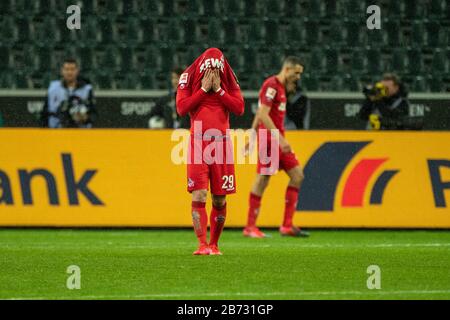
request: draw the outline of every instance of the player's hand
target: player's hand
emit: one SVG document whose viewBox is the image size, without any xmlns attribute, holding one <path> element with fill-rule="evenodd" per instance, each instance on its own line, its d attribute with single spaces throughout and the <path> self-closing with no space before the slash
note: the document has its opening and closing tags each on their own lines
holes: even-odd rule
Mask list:
<svg viewBox="0 0 450 320">
<path fill-rule="evenodd" d="M 279 142 L 281 150 L 284 153 L 288 153 L 292 151 L 290 144 L 287 141 L 284 137 L 280 135 L 279 138 Z"/>
<path fill-rule="evenodd" d="M 242 151 L 242 154 L 245 156 L 249 156 L 253 151 L 255 147 L 256 143 L 256 134 L 254 130 L 252 130 L 251 137 L 250 135 L 248 142 L 247 140 Z"/>
<path fill-rule="evenodd" d="M 219 90 L 221 82 L 220 77 L 219 69 L 214 69 L 212 72 L 213 75 L 212 80 L 212 88 L 216 93 Z"/>
<path fill-rule="evenodd" d="M 212 87 L 213 74 L 211 69 L 207 69 L 202 79 L 202 87 L 206 92 L 210 91 L 210 90 Z"/>
</svg>

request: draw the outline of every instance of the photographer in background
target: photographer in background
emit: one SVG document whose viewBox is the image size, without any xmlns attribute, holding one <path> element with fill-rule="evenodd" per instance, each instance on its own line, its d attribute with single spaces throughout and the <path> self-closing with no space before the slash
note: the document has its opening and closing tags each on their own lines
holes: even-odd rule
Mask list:
<svg viewBox="0 0 450 320">
<path fill-rule="evenodd" d="M 372 85 L 367 86 L 362 90 L 366 98 L 359 113 L 360 119 L 367 121 L 367 130 L 394 130 L 417 129 L 421 129 L 423 122 L 421 118 L 415 118 L 409 117 L 409 102 L 407 98 L 408 93 L 406 87 L 395 74 L 388 73 L 383 76 L 382 80 Z"/>
<path fill-rule="evenodd" d="M 308 130 L 310 125 L 310 101 L 301 88 L 299 82 L 292 83 L 288 83 L 286 86 L 287 101 L 286 108 L 285 126 L 286 130 L 299 130 L 301 129 Z"/>
<path fill-rule="evenodd" d="M 190 120 L 188 115 L 181 117 L 177 114 L 175 105 L 176 99 L 176 95 L 179 79 L 184 70 L 185 69 L 177 67 L 172 70 L 170 76 L 170 80 L 171 86 L 169 90 L 169 94 L 157 100 L 155 106 L 152 110 L 150 114 L 149 124 L 149 128 L 153 129 L 172 128 L 179 128 L 190 129 Z"/>
<path fill-rule="evenodd" d="M 61 70 L 62 79 L 53 81 L 50 84 L 41 117 L 42 126 L 50 128 L 91 128 L 96 116 L 93 94 L 93 89 L 88 80 L 84 79 L 79 76 L 79 68 L 75 59 L 69 58 L 64 61 Z"/>
</svg>

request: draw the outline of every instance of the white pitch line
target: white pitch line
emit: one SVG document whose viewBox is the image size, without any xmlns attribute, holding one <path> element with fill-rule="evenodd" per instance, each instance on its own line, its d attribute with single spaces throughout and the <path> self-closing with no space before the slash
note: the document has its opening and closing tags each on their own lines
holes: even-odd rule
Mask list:
<svg viewBox="0 0 450 320">
<path fill-rule="evenodd" d="M 264 296 L 270 297 L 271 296 L 312 296 L 317 295 L 321 296 L 348 295 L 396 295 L 406 295 L 410 294 L 414 295 L 419 294 L 450 294 L 450 290 L 412 290 L 386 291 L 376 290 L 374 291 L 330 291 L 308 292 L 279 292 L 257 293 L 246 292 L 242 293 L 237 292 L 235 293 L 189 293 L 167 294 L 149 294 L 127 295 L 101 295 L 81 296 L 51 297 L 17 297 L 7 298 L 4 300 L 35 300 L 58 299 L 66 300 L 69 299 L 133 299 L 156 298 L 197 297 L 215 297 L 232 296 L 241 297 Z"/>
</svg>

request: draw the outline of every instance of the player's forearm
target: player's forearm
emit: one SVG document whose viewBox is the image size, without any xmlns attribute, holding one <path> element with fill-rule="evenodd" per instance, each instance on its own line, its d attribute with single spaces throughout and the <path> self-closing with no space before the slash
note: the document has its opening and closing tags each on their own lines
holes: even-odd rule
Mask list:
<svg viewBox="0 0 450 320">
<path fill-rule="evenodd" d="M 180 116 L 184 116 L 199 105 L 205 96 L 207 94 L 201 89 L 195 93 L 191 95 L 187 96 L 187 95 L 183 93 L 183 91 L 178 90 L 177 94 L 176 105 L 177 112 Z"/>
<path fill-rule="evenodd" d="M 227 93 L 225 90 L 221 89 L 216 93 L 218 95 L 221 102 L 229 111 L 237 115 L 242 115 L 244 112 L 244 101 L 242 96 L 239 90 L 235 90 L 231 92 L 231 94 Z"/>
<path fill-rule="evenodd" d="M 251 129 L 256 130 L 258 126 L 259 122 L 258 116 L 259 115 L 255 114 L 252 124 Z"/>
<path fill-rule="evenodd" d="M 269 130 L 277 130 L 277 129 L 274 123 L 268 114 L 258 112 L 256 118 L 263 123 L 264 127 Z"/>
</svg>

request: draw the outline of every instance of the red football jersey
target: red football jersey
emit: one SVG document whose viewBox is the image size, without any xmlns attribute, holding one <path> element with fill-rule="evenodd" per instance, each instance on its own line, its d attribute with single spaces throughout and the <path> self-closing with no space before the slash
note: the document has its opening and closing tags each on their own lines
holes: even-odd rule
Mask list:
<svg viewBox="0 0 450 320">
<path fill-rule="evenodd" d="M 270 107 L 269 115 L 277 129 L 279 129 L 280 133 L 284 136 L 285 129 L 284 128 L 284 119 L 286 111 L 286 105 L 287 99 L 284 85 L 278 80 L 276 76 L 271 76 L 265 80 L 260 90 L 259 95 L 259 104 L 263 104 Z M 265 129 L 264 125 L 260 121 L 259 128 Z"/>
<path fill-rule="evenodd" d="M 186 69 L 180 77 L 177 92 L 177 111 L 181 116 L 188 111 L 191 119 L 191 132 L 193 131 L 194 125 L 194 121 L 200 121 L 202 124 L 202 132 L 209 129 L 218 129 L 224 134 L 229 127 L 229 111 L 241 115 L 244 110 L 244 101 L 241 93 L 240 88 L 234 73 L 220 50 L 213 48 L 207 50 L 192 64 Z M 215 93 L 212 89 L 206 94 L 201 88 L 201 82 L 206 69 L 214 69 L 219 69 L 221 81 L 221 90 Z"/>
</svg>

